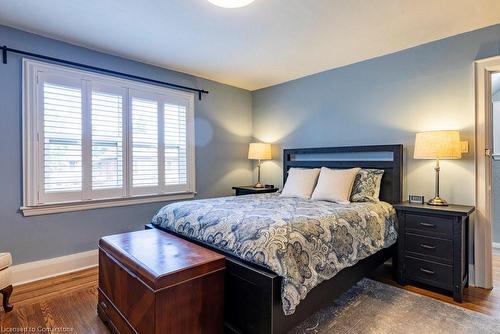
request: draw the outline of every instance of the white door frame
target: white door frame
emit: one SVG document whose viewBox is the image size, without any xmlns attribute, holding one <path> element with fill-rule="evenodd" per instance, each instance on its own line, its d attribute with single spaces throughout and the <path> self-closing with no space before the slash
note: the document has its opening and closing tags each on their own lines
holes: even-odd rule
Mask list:
<svg viewBox="0 0 500 334">
<path fill-rule="evenodd" d="M 475 171 L 475 188 L 476 210 L 474 222 L 474 285 L 480 287 L 492 289 L 492 215 L 491 200 L 492 166 L 491 156 L 493 140 L 492 134 L 493 122 L 492 116 L 491 85 L 491 73 L 500 71 L 500 56 L 475 61 L 475 90 L 476 110 Z"/>
</svg>

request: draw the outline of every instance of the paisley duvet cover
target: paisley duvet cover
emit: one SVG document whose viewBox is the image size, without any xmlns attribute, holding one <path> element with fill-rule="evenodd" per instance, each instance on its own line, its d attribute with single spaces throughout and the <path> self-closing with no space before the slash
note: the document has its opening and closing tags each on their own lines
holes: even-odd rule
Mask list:
<svg viewBox="0 0 500 334">
<path fill-rule="evenodd" d="M 153 217 L 152 223 L 190 238 L 205 242 L 247 261 L 266 267 L 283 278 L 281 295 L 284 313 L 288 315 L 294 313 L 296 307 L 306 296 L 308 292 L 323 281 L 330 279 L 343 269 L 395 243 L 397 236 L 395 226 L 396 215 L 393 206 L 384 202 L 361 202 L 346 204 L 339 204 L 323 201 L 281 197 L 277 194 L 258 194 L 179 202 L 166 205 Z"/>
</svg>

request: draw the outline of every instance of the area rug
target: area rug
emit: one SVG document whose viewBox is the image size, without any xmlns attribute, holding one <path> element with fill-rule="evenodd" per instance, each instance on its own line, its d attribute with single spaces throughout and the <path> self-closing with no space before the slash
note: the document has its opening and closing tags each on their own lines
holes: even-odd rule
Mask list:
<svg viewBox="0 0 500 334">
<path fill-rule="evenodd" d="M 451 333 L 455 334 L 470 333 L 500 333 L 500 319 L 495 318 L 423 296 L 395 287 L 365 278 L 329 306 L 317 312 L 289 333 L 295 334 L 307 333 L 392 334 L 426 334 Z"/>
</svg>

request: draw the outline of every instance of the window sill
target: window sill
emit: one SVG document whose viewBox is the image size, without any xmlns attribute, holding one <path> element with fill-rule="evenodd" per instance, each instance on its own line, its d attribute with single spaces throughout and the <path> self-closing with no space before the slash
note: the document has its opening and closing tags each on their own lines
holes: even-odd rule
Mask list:
<svg viewBox="0 0 500 334">
<path fill-rule="evenodd" d="M 174 194 L 169 194 L 149 196 L 143 196 L 121 199 L 116 199 L 82 202 L 77 202 L 57 204 L 35 206 L 21 207 L 20 210 L 25 217 L 31 216 L 51 214 L 86 210 L 124 206 L 151 203 L 162 202 L 178 200 L 193 199 L 196 193 L 176 193 Z"/>
</svg>

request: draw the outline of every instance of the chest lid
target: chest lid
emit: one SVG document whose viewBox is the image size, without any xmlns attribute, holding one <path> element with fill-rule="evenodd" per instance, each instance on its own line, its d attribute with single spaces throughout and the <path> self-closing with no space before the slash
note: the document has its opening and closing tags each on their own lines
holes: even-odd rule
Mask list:
<svg viewBox="0 0 500 334">
<path fill-rule="evenodd" d="M 129 271 L 140 279 L 154 290 L 160 289 L 225 268 L 225 259 L 223 255 L 157 229 L 152 229 L 103 237 L 99 242 L 99 248 L 110 255 Z"/>
</svg>

